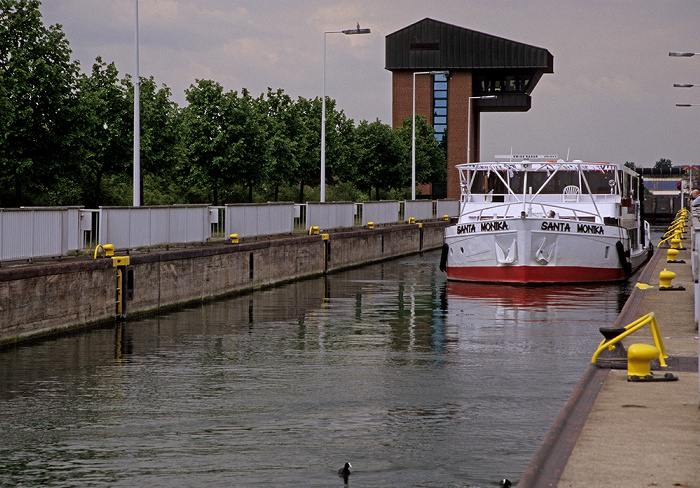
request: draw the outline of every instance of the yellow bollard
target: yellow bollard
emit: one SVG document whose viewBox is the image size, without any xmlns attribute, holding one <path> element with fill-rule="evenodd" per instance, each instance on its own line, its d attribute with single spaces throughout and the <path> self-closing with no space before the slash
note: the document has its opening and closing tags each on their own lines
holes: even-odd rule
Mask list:
<svg viewBox="0 0 700 488">
<path fill-rule="evenodd" d="M 443 220 L 447 221 L 451 220 L 450 219 L 449 215 L 443 215 Z"/>
<path fill-rule="evenodd" d="M 374 223 L 372 222 L 368 222 L 368 224 L 367 224 L 369 229 L 374 229 Z"/>
<path fill-rule="evenodd" d="M 632 344 L 628 349 L 628 379 L 636 380 L 637 379 L 648 379 L 647 377 L 651 376 L 650 364 L 652 360 L 659 358 L 660 352 L 658 348 L 647 344 Z"/>
<path fill-rule="evenodd" d="M 681 248 L 680 243 L 681 245 L 681 241 L 680 238 L 676 237 L 679 235 L 677 233 L 671 240 L 671 248 L 676 249 L 677 249 Z"/>
<path fill-rule="evenodd" d="M 408 223 L 411 224 L 415 224 L 415 218 L 411 217 L 410 216 Z"/>
<path fill-rule="evenodd" d="M 239 243 L 239 235 L 237 234 L 232 234 L 228 237 L 230 237 L 231 241 L 232 244 L 236 244 Z"/>
<path fill-rule="evenodd" d="M 104 258 L 105 257 L 110 257 L 114 255 L 115 250 L 115 246 L 112 244 L 107 244 L 103 245 L 99 244 L 98 245 L 95 250 L 94 255 L 94 259 L 97 259 L 97 256 L 99 249 L 102 249 Z"/>
<path fill-rule="evenodd" d="M 672 280 L 676 277 L 676 273 L 675 273 L 664 268 L 664 270 L 660 272 L 659 277 L 659 288 L 670 288 Z"/>
<path fill-rule="evenodd" d="M 318 226 L 311 226 L 309 229 L 309 235 L 318 235 L 320 231 Z"/>
<path fill-rule="evenodd" d="M 667 250 L 667 262 L 671 263 L 672 262 L 676 262 L 676 257 L 679 253 L 679 250 L 672 248 L 671 248 Z"/>
</svg>

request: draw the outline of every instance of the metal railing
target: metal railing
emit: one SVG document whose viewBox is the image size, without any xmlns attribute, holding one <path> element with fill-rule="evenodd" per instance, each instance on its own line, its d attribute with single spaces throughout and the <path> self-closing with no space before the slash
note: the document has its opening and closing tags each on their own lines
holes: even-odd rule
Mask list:
<svg viewBox="0 0 700 488">
<path fill-rule="evenodd" d="M 343 202 L 309 202 L 305 204 L 280 203 L 228 205 L 224 206 L 180 205 L 156 207 L 102 207 L 98 209 L 85 209 L 81 207 L 41 207 L 10 209 L 0 209 L 0 263 L 13 261 L 65 256 L 75 253 L 92 251 L 100 244 L 113 244 L 115 249 L 131 249 L 194 243 L 227 238 L 232 234 L 247 237 L 286 234 L 298 231 L 307 231 L 312 226 L 326 230 L 362 226 L 368 223 L 387 224 L 405 221 L 410 218 L 421 220 L 458 216 L 459 202 L 455 200 L 419 200 L 415 201 Z"/>
</svg>

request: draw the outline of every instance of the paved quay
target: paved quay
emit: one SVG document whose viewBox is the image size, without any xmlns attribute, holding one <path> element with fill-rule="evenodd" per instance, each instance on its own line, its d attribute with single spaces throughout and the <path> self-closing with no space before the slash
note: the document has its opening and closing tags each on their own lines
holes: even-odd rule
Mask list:
<svg viewBox="0 0 700 488">
<path fill-rule="evenodd" d="M 700 403 L 698 365 L 699 344 L 694 315 L 694 283 L 691 267 L 690 238 L 682 240 L 683 248 L 675 260 L 686 260 L 685 264 L 667 262 L 667 246 L 658 249 L 639 277 L 637 284 L 615 324 L 601 324 L 601 326 L 623 327 L 651 312 L 656 315 L 660 333 L 668 356 L 668 368 L 652 371 L 657 378 L 671 371 L 678 381 L 644 382 L 627 382 L 626 360 L 623 369 L 610 369 L 591 364 L 572 393 L 566 405 L 554 423 L 517 486 L 521 488 L 530 487 L 584 488 L 599 487 L 629 488 L 650 487 L 700 487 Z M 649 325 L 645 326 L 622 341 L 628 350 L 632 343 L 654 344 Z M 671 286 L 683 286 L 686 290 L 664 291 L 659 290 L 659 273 L 665 269 L 677 274 Z M 591 347 L 591 358 L 595 352 L 596 344 Z"/>
</svg>

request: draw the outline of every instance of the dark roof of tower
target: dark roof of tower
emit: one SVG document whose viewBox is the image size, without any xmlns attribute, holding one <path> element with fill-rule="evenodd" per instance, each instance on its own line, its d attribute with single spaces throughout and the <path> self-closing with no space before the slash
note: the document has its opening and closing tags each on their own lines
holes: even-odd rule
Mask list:
<svg viewBox="0 0 700 488">
<path fill-rule="evenodd" d="M 448 69 L 530 71 L 545 73 L 553 73 L 553 56 L 548 50 L 438 21 L 426 18 L 386 36 L 386 69 L 391 71 L 396 70 L 429 70 Z"/>
</svg>

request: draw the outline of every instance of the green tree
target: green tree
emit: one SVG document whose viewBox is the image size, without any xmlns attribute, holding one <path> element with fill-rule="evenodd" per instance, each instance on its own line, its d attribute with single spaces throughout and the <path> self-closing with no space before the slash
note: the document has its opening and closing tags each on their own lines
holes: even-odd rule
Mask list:
<svg viewBox="0 0 700 488">
<path fill-rule="evenodd" d="M 186 184 L 203 184 L 212 191 L 212 200 L 215 206 L 219 204 L 219 190 L 226 172 L 227 153 L 226 142 L 223 132 L 226 121 L 226 102 L 224 98 L 223 87 L 216 82 L 209 80 L 196 80 L 196 85 L 192 85 L 186 92 L 186 99 L 189 105 L 182 110 L 182 132 L 184 155 L 188 162 L 185 178 Z"/>
<path fill-rule="evenodd" d="M 671 160 L 663 158 L 660 158 L 655 164 L 653 169 L 669 170 L 672 168 L 672 164 Z"/>
<path fill-rule="evenodd" d="M 387 125 L 381 123 L 378 119 L 374 122 L 362 121 L 355 130 L 355 143 L 357 162 L 355 169 L 355 179 L 357 186 L 365 190 L 371 196 L 371 189 L 375 188 L 376 200 L 380 199 L 380 191 L 392 188 L 397 189 L 405 186 L 410 180 L 410 169 L 409 152 L 396 133 Z"/>
<path fill-rule="evenodd" d="M 326 139 L 325 143 L 326 159 L 326 184 L 335 184 L 340 181 L 343 181 L 349 172 L 348 167 L 353 165 L 353 144 L 355 127 L 353 119 L 348 119 L 343 111 L 336 109 L 336 101 L 332 99 L 326 99 Z M 317 178 L 320 178 L 320 146 L 319 148 L 319 155 L 318 174 Z"/>
<path fill-rule="evenodd" d="M 427 123 L 427 119 L 419 114 L 416 118 L 416 184 L 444 182 L 446 175 L 446 155 L 444 149 L 440 148 L 440 144 L 436 139 L 432 127 Z M 411 160 L 413 126 L 412 125 L 412 117 L 407 117 L 403 122 L 402 126 L 395 128 L 397 134 L 406 148 Z"/>
<path fill-rule="evenodd" d="M 69 122 L 71 91 L 79 66 L 70 60 L 71 51 L 59 25 L 46 27 L 42 23 L 38 0 L 0 0 L 0 189 L 0 204 L 7 206 L 29 205 L 33 203 L 33 196 L 42 193 L 47 186 L 51 185 L 60 171 L 65 148 L 62 143 L 66 132 L 72 130 Z"/>
<path fill-rule="evenodd" d="M 125 179 L 128 162 L 132 161 L 133 135 L 133 111 L 126 94 L 127 85 L 119 80 L 119 74 L 114 63 L 106 64 L 99 56 L 93 66 L 90 76 L 81 75 L 78 80 L 77 102 L 74 115 L 74 122 L 79 139 L 74 145 L 74 154 L 78 157 L 80 180 L 84 204 L 94 207 L 105 204 L 124 204 L 123 200 L 104 200 L 103 184 L 105 175 Z"/>
<path fill-rule="evenodd" d="M 293 182 L 299 164 L 298 155 L 298 146 L 303 143 L 302 135 L 304 131 L 301 122 L 295 109 L 293 100 L 280 89 L 274 92 L 269 87 L 266 98 L 260 100 L 260 105 L 264 112 L 267 124 L 266 130 L 267 134 L 268 156 L 265 168 L 265 180 L 274 187 L 274 201 L 278 201 L 280 185 Z"/>
<path fill-rule="evenodd" d="M 265 172 L 265 165 L 268 158 L 269 148 L 267 141 L 266 122 L 261 103 L 261 99 L 254 99 L 247 90 L 243 89 L 240 96 L 235 92 L 231 92 L 225 95 L 226 102 L 226 119 L 223 128 L 223 136 L 226 144 L 225 163 L 227 169 L 226 180 L 229 184 L 236 180 L 243 182 L 248 190 L 248 202 L 253 202 L 253 188 L 262 183 Z"/>
<path fill-rule="evenodd" d="M 320 151 L 321 101 L 318 97 L 312 101 L 299 96 L 294 106 L 295 118 L 299 124 L 296 136 L 296 150 L 298 163 L 291 180 L 299 185 L 299 192 L 298 203 L 305 203 L 304 190 L 306 185 L 313 185 L 320 182 Z"/>
<path fill-rule="evenodd" d="M 181 202 L 173 185 L 176 176 L 179 150 L 178 109 L 177 105 L 171 101 L 171 91 L 166 85 L 158 87 L 153 77 L 142 78 L 139 89 L 140 113 L 140 159 L 142 175 L 144 182 L 142 187 L 144 195 L 142 201 L 146 204 L 162 203 L 160 195 L 164 188 L 176 193 L 170 199 L 174 202 Z M 128 93 L 127 102 L 133 108 L 133 84 L 131 78 L 127 76 Z M 155 198 L 154 193 L 160 196 Z"/>
</svg>

